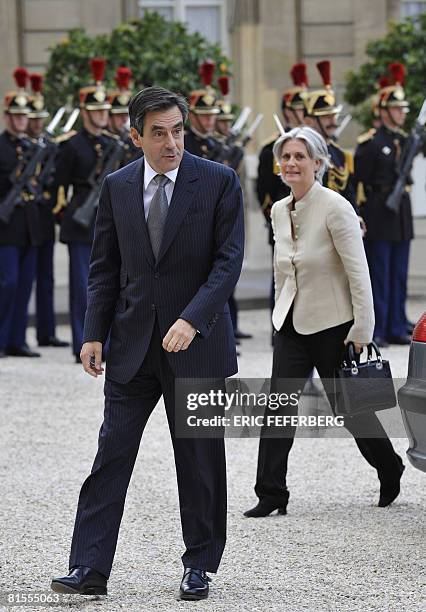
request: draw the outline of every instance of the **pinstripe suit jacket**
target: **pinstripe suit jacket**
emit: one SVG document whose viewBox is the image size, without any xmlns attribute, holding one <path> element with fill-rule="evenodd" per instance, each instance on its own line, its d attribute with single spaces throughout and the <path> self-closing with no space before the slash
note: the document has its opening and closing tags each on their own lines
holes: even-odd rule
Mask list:
<svg viewBox="0 0 426 612">
<path fill-rule="evenodd" d="M 100 197 L 89 274 L 87 310 L 85 319 L 84 340 L 105 342 L 110 330 L 110 349 L 107 358 L 107 377 L 123 384 L 130 381 L 141 366 L 149 346 L 156 316 L 162 337 L 179 317 L 189 321 L 199 332 L 186 351 L 166 354 L 176 377 L 227 377 L 238 371 L 232 325 L 227 302 L 239 278 L 243 257 L 244 231 L 242 195 L 238 178 L 233 170 L 184 152 L 170 204 L 158 260 L 154 259 L 144 214 L 143 195 L 143 157 L 105 178 Z"/>
</svg>

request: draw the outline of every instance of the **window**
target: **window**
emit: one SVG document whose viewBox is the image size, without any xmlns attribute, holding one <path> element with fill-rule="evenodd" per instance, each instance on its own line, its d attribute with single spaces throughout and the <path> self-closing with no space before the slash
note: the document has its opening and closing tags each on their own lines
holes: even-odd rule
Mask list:
<svg viewBox="0 0 426 612">
<path fill-rule="evenodd" d="M 415 2 L 411 1 L 403 1 L 401 4 L 401 15 L 403 19 L 421 14 L 426 12 L 426 0 L 420 1 Z"/>
<path fill-rule="evenodd" d="M 190 33 L 198 32 L 202 35 L 210 42 L 220 44 L 225 53 L 228 49 L 226 10 L 226 0 L 138 0 L 138 15 L 142 17 L 147 10 L 155 11 L 162 15 L 167 19 L 185 22 Z"/>
</svg>

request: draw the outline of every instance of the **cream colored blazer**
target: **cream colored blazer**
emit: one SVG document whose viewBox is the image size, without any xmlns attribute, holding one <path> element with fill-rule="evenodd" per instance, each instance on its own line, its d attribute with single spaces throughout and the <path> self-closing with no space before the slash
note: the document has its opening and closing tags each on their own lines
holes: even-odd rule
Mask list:
<svg viewBox="0 0 426 612">
<path fill-rule="evenodd" d="M 374 314 L 372 292 L 368 267 L 364 249 L 359 221 L 350 203 L 340 195 L 315 181 L 308 193 L 295 204 L 295 211 L 291 211 L 292 194 L 272 206 L 271 216 L 275 242 L 274 262 L 275 302 L 272 319 L 275 329 L 280 330 L 293 301 L 293 326 L 299 334 L 311 334 L 355 319 L 346 339 L 361 343 L 368 343 L 372 340 L 374 328 Z"/>
</svg>

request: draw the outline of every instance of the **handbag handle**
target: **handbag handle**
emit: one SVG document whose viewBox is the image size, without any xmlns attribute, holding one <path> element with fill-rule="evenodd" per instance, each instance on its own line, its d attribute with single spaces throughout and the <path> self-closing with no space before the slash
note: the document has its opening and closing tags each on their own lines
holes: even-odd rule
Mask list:
<svg viewBox="0 0 426 612">
<path fill-rule="evenodd" d="M 382 369 L 383 365 L 383 360 L 378 345 L 373 341 L 367 345 L 367 360 L 368 362 L 372 361 L 373 357 L 373 348 L 376 354 L 376 362 L 377 360 L 376 367 L 378 369 Z"/>
<path fill-rule="evenodd" d="M 353 375 L 358 375 L 358 363 L 356 359 L 355 348 L 354 342 L 350 341 L 346 346 L 345 352 L 343 360 L 344 365 L 351 364 L 351 371 Z"/>
</svg>

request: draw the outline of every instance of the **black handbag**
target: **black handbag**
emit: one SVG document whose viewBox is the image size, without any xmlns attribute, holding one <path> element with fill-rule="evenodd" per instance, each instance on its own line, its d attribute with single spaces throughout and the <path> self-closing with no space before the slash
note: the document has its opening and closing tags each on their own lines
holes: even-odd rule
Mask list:
<svg viewBox="0 0 426 612">
<path fill-rule="evenodd" d="M 350 341 L 346 347 L 340 368 L 335 370 L 334 383 L 335 402 L 334 411 L 335 415 L 352 416 L 396 407 L 397 401 L 390 366 L 388 360 L 383 360 L 378 346 L 373 342 L 367 345 L 367 359 L 366 363 L 360 363 L 360 357 L 355 352 L 354 344 Z M 373 359 L 373 350 L 376 354 Z"/>
</svg>

